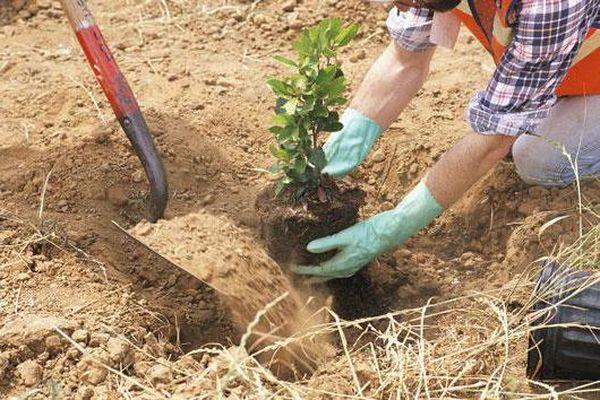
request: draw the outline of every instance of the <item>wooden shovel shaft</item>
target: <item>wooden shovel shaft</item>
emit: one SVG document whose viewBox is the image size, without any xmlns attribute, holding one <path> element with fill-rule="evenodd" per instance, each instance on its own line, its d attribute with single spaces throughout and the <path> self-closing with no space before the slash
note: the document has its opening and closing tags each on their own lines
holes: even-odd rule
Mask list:
<svg viewBox="0 0 600 400">
<path fill-rule="evenodd" d="M 119 119 L 126 115 L 136 111 L 138 105 L 133 93 L 121 72 L 93 17 L 84 0 L 61 0 L 62 4 L 81 47 L 116 116 Z"/>
<path fill-rule="evenodd" d="M 84 0 L 60 0 L 80 45 L 120 124 L 133 146 L 135 151 L 143 165 L 151 187 L 150 212 L 150 220 L 154 222 L 163 215 L 168 199 L 168 190 L 165 172 L 144 119 L 134 95 L 126 80 L 120 70 L 93 17 Z"/>
</svg>

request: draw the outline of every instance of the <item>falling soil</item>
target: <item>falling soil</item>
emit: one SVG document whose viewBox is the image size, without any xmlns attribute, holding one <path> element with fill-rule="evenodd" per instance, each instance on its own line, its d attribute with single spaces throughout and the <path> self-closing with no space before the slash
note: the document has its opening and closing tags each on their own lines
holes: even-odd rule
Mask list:
<svg viewBox="0 0 600 400">
<path fill-rule="evenodd" d="M 258 194 L 256 202 L 256 208 L 261 222 L 260 231 L 269 255 L 282 265 L 299 264 L 317 264 L 331 257 L 336 251 L 319 254 L 314 254 L 307 251 L 306 246 L 310 241 L 330 235 L 349 227 L 357 222 L 359 210 L 364 201 L 365 196 L 364 192 L 343 182 L 336 182 L 329 178 L 324 178 L 320 187 L 320 197 L 316 190 L 310 191 L 300 199 L 295 198 L 296 187 L 292 184 L 285 188 L 279 195 L 275 196 L 274 185 L 269 185 Z"/>
<path fill-rule="evenodd" d="M 262 349 L 280 339 L 288 338 L 299 331 L 322 321 L 318 321 L 279 267 L 266 253 L 250 233 L 235 226 L 233 222 L 224 217 L 214 216 L 203 211 L 170 220 L 162 220 L 155 224 L 143 222 L 131 229 L 130 233 L 149 248 L 214 289 L 230 312 L 236 326 L 241 333 L 252 327 L 252 335 L 248 337 L 250 350 Z M 306 372 L 319 364 L 331 349 L 325 340 L 318 342 L 303 341 L 287 352 L 277 354 L 265 353 L 260 358 L 271 363 L 271 368 L 281 376 L 290 376 L 291 372 Z M 260 323 L 254 320 L 260 316 Z"/>
</svg>

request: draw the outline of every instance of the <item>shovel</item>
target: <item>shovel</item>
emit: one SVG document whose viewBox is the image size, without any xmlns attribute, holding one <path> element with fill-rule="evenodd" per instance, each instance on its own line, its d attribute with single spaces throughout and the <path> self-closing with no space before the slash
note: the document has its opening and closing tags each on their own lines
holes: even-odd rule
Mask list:
<svg viewBox="0 0 600 400">
<path fill-rule="evenodd" d="M 143 166 L 150 185 L 150 197 L 149 222 L 155 222 L 163 216 L 168 200 L 168 186 L 165 171 L 135 97 L 125 78 L 121 72 L 92 15 L 84 0 L 61 0 L 62 6 L 66 13 L 86 58 L 105 94 L 123 130 L 127 136 Z"/>
</svg>

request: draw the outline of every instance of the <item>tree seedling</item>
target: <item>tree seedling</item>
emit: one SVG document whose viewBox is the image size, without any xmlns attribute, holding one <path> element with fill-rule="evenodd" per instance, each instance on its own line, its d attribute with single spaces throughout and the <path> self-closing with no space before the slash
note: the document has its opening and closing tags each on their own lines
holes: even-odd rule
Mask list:
<svg viewBox="0 0 600 400">
<path fill-rule="evenodd" d="M 347 99 L 344 95 L 347 87 L 347 82 L 341 69 L 341 64 L 337 57 L 339 49 L 347 45 L 358 33 L 358 24 L 354 23 L 343 26 L 342 20 L 336 18 L 322 20 L 318 25 L 304 30 L 298 39 L 293 42 L 293 47 L 296 53 L 296 60 L 276 55 L 275 60 L 294 71 L 289 76 L 268 79 L 267 84 L 277 96 L 276 113 L 270 130 L 274 135 L 278 145 L 270 145 L 270 151 L 277 160 L 269 169 L 270 173 L 281 175 L 276 185 L 276 195 L 288 184 L 294 184 L 294 198 L 299 199 L 309 190 L 318 189 L 322 178 L 321 171 L 326 166 L 326 159 L 320 141 L 320 134 L 324 132 L 336 132 L 344 126 L 340 123 L 337 108 L 346 104 Z"/>
</svg>

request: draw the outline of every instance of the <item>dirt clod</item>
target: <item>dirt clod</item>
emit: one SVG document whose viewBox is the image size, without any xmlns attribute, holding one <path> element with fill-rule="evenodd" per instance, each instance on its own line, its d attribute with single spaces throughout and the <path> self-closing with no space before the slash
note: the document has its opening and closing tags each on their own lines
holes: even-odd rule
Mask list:
<svg viewBox="0 0 600 400">
<path fill-rule="evenodd" d="M 94 395 L 95 393 L 93 389 L 91 387 L 87 386 L 82 386 L 78 389 L 77 394 L 79 399 L 82 400 L 87 400 L 91 399 Z"/>
<path fill-rule="evenodd" d="M 89 345 L 92 347 L 98 347 L 104 344 L 108 341 L 110 337 L 108 334 L 101 332 L 93 332 L 90 334 Z"/>
<path fill-rule="evenodd" d="M 79 378 L 84 382 L 93 385 L 97 385 L 105 381 L 109 371 L 102 365 L 110 365 L 110 359 L 109 355 L 105 350 L 97 348 L 98 349 L 92 349 L 89 353 L 84 355 L 77 365 L 79 372 Z"/>
<path fill-rule="evenodd" d="M 89 339 L 89 332 L 83 329 L 79 329 L 74 331 L 72 335 L 72 339 L 78 343 L 80 343 L 87 344 Z"/>
<path fill-rule="evenodd" d="M 6 374 L 10 364 L 10 359 L 8 355 L 4 353 L 0 353 L 0 380 L 2 380 Z"/>
<path fill-rule="evenodd" d="M 114 186 L 106 190 L 106 196 L 109 202 L 113 205 L 117 207 L 122 207 L 126 205 L 128 201 L 128 194 L 127 190 L 122 187 Z"/>
<path fill-rule="evenodd" d="M 61 348 L 62 347 L 62 343 L 60 337 L 57 335 L 51 335 L 47 337 L 46 337 L 45 341 L 46 349 L 49 351 L 55 351 Z"/>
<path fill-rule="evenodd" d="M 173 375 L 170 368 L 164 365 L 160 364 L 155 364 L 147 370 L 146 374 L 147 374 L 150 380 L 154 384 L 169 384 L 173 379 Z"/>
<path fill-rule="evenodd" d="M 131 347 L 129 343 L 119 338 L 110 338 L 106 345 L 106 349 L 108 353 L 110 359 L 113 363 L 120 364 L 130 364 L 132 361 L 130 350 L 131 352 Z"/>
<path fill-rule="evenodd" d="M 297 4 L 296 1 L 297 0 L 287 0 L 282 6 L 282 11 L 287 12 L 291 12 L 295 9 Z"/>
<path fill-rule="evenodd" d="M 41 366 L 36 362 L 32 360 L 27 360 L 22 363 L 18 365 L 16 369 L 18 374 L 22 380 L 24 385 L 31 387 L 39 384 L 42 380 L 43 374 L 43 370 Z"/>
</svg>

